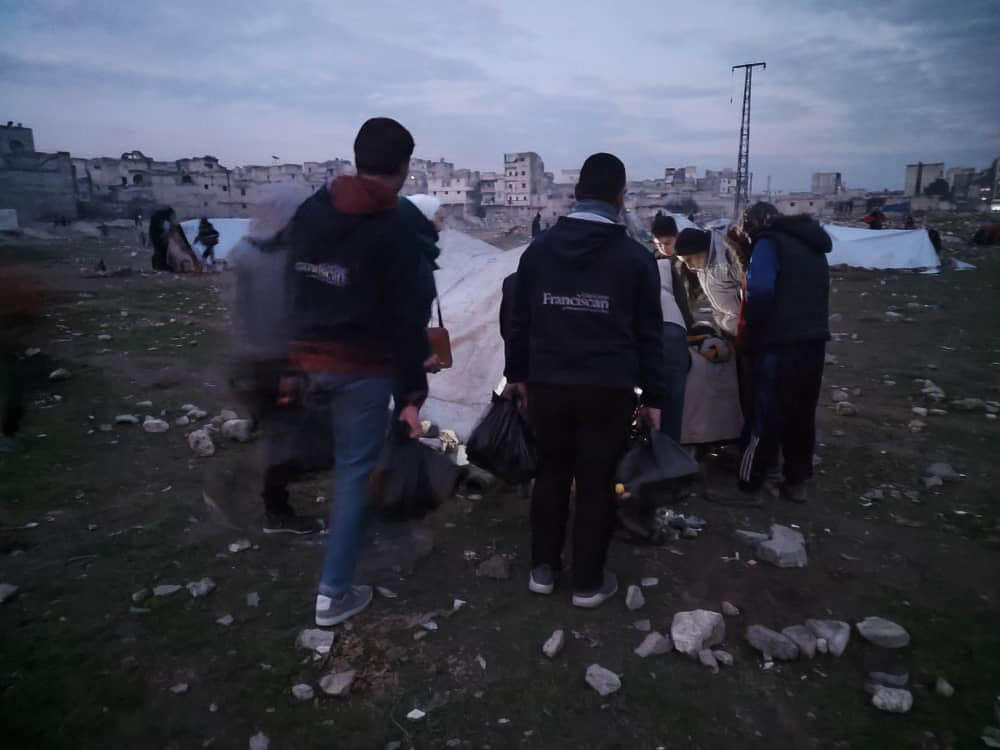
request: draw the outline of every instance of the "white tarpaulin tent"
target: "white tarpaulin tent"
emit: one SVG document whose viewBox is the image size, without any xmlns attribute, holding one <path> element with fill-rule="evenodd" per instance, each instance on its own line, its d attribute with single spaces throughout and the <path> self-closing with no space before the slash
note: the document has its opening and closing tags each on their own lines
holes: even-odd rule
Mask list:
<svg viewBox="0 0 1000 750">
<path fill-rule="evenodd" d="M 846 265 L 855 267 L 877 269 L 939 268 L 939 259 L 926 230 L 874 230 L 833 225 L 823 225 L 833 242 L 833 249 L 828 259 L 830 265 Z"/>
<path fill-rule="evenodd" d="M 219 233 L 220 237 L 214 253 L 215 259 L 221 261 L 246 233 L 250 219 L 240 218 L 210 218 L 209 220 Z M 202 245 L 195 246 L 195 241 L 198 231 L 199 219 L 193 219 L 180 223 L 185 235 L 199 259 L 204 251 Z"/>
<path fill-rule="evenodd" d="M 447 229 L 441 233 L 439 269 L 435 274 L 444 321 L 451 338 L 455 364 L 451 369 L 429 376 L 430 395 L 421 414 L 446 429 L 455 430 L 461 438 L 466 438 L 489 404 L 492 392 L 502 378 L 505 356 L 499 329 L 499 312 L 503 279 L 515 272 L 525 246 L 505 251 L 458 231 Z"/>
</svg>

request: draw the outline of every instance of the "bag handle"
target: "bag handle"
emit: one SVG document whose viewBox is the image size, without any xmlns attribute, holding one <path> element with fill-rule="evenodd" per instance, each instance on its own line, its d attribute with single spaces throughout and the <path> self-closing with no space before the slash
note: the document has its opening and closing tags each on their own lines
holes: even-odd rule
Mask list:
<svg viewBox="0 0 1000 750">
<path fill-rule="evenodd" d="M 437 315 L 439 324 L 439 327 L 443 329 L 446 326 L 444 326 L 439 297 L 436 297 L 435 299 L 437 311 Z"/>
</svg>

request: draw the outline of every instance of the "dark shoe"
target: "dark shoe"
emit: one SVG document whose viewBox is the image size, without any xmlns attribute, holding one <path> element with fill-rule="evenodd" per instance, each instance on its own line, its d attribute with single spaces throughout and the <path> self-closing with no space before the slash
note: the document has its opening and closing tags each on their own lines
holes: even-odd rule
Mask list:
<svg viewBox="0 0 1000 750">
<path fill-rule="evenodd" d="M 532 593 L 547 595 L 552 593 L 554 589 L 555 579 L 555 574 L 552 567 L 547 564 L 542 564 L 532 569 L 529 578 L 529 589 Z"/>
<path fill-rule="evenodd" d="M 740 507 L 758 507 L 764 504 L 761 489 L 751 491 L 742 489 L 737 487 L 729 489 L 714 489 L 706 491 L 706 499 L 721 505 Z"/>
<path fill-rule="evenodd" d="M 286 514 L 266 513 L 265 522 L 263 528 L 263 534 L 276 534 L 283 533 L 299 535 L 306 535 L 318 533 L 325 528 L 323 521 L 319 518 Z"/>
<path fill-rule="evenodd" d="M 333 597 L 320 594 L 316 598 L 315 623 L 321 627 L 330 627 L 343 622 L 366 609 L 371 603 L 373 599 L 373 590 L 371 586 L 352 586 L 346 593 Z"/>
<path fill-rule="evenodd" d="M 808 481 L 804 481 L 793 484 L 786 483 L 781 485 L 780 490 L 781 496 L 788 501 L 801 504 L 807 502 L 808 498 Z"/>
<path fill-rule="evenodd" d="M 589 591 L 575 593 L 572 598 L 572 605 L 583 608 L 596 608 L 615 595 L 618 589 L 617 578 L 614 574 L 608 571 L 604 571 L 604 577 L 601 585 L 596 589 Z"/>
</svg>

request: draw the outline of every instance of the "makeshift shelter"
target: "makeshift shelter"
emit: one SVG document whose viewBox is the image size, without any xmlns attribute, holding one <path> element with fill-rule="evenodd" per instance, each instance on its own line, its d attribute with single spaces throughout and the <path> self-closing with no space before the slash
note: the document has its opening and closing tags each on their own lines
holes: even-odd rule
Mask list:
<svg viewBox="0 0 1000 750">
<path fill-rule="evenodd" d="M 239 241 L 245 235 L 251 219 L 239 218 L 208 218 L 219 234 L 219 242 L 215 247 L 214 256 L 217 261 L 225 258 L 228 253 Z M 189 243 L 193 246 L 198 233 L 199 219 L 190 219 L 180 224 Z"/>
<path fill-rule="evenodd" d="M 830 266 L 841 265 L 873 269 L 935 269 L 939 267 L 939 259 L 926 229 L 910 230 L 874 230 L 826 224 L 824 228 L 833 241 L 833 248 L 828 258 Z"/>
</svg>

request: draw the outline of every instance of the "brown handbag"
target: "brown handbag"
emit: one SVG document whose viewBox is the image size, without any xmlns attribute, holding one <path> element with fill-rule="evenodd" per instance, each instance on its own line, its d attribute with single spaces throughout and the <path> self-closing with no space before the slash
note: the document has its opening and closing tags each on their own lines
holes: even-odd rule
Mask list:
<svg viewBox="0 0 1000 750">
<path fill-rule="evenodd" d="M 431 353 L 437 357 L 441 369 L 450 369 L 453 365 L 453 357 L 449 331 L 444 327 L 439 298 L 437 304 L 438 327 L 427 327 L 427 334 Z"/>
</svg>

